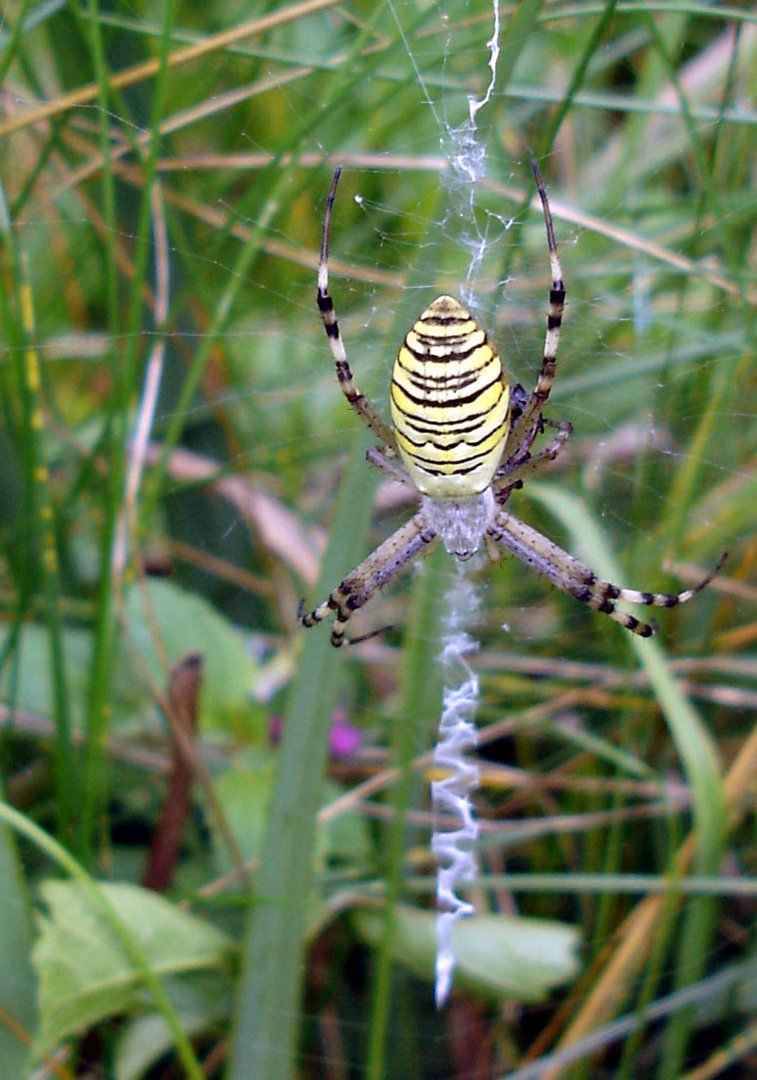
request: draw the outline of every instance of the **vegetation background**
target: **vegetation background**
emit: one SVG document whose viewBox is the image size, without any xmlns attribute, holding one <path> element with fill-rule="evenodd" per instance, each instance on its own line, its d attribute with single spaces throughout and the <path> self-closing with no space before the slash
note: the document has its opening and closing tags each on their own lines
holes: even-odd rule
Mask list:
<svg viewBox="0 0 757 1080">
<path fill-rule="evenodd" d="M 2 10 L 0 148 L 0 604 L 0 709 L 4 795 L 0 844 L 0 1075 L 74 1077 L 558 1077 L 747 1077 L 755 1070 L 754 849 L 748 819 L 755 764 L 754 406 L 755 16 L 746 5 L 686 2 L 502 4 L 495 57 L 491 3 L 331 2 L 195 5 L 12 0 Z M 315 271 L 325 197 L 335 164 L 345 169 L 333 220 L 331 286 L 359 385 L 384 408 L 391 360 L 406 328 L 432 296 L 468 285 L 515 381 L 532 386 L 540 362 L 549 279 L 543 226 L 528 162 L 537 156 L 550 194 L 569 297 L 551 416 L 572 421 L 576 433 L 552 472 L 520 493 L 512 509 L 614 580 L 648 590 L 686 588 L 730 549 L 725 571 L 691 605 L 660 616 L 661 636 L 642 643 L 507 560 L 476 572 L 481 751 L 479 876 L 469 890 L 479 912 L 458 941 L 457 988 L 446 1010 L 434 1011 L 428 757 L 441 704 L 440 650 L 455 567 L 436 556 L 367 608 L 359 628 L 393 627 L 355 650 L 331 650 L 327 629 L 299 630 L 297 599 L 320 600 L 412 507 L 363 462 L 368 438 L 340 395 L 315 305 Z M 468 129 L 468 97 L 481 98 L 492 93 Z M 465 179 L 480 149 L 481 178 Z"/>
</svg>

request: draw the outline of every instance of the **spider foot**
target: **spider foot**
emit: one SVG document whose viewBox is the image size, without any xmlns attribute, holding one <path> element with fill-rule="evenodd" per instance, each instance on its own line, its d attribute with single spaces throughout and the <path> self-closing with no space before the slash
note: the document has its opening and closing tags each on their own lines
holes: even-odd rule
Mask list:
<svg viewBox="0 0 757 1080">
<path fill-rule="evenodd" d="M 306 611 L 305 600 L 304 598 L 299 601 L 296 614 L 297 621 L 303 626 L 308 628 L 318 624 L 326 615 L 320 613 L 319 608 L 309 612 Z M 330 613 L 327 610 L 326 614 Z"/>
<path fill-rule="evenodd" d="M 384 626 L 355 637 L 349 638 L 344 637 L 341 643 L 348 645 L 354 645 L 365 642 L 394 628 L 393 624 L 388 624 Z M 333 642 L 333 633 L 332 635 L 332 644 Z"/>
<path fill-rule="evenodd" d="M 692 595 L 696 594 L 708 585 L 719 573 L 728 558 L 729 554 L 728 550 L 724 550 L 721 554 L 713 570 L 707 575 L 695 586 L 690 591 Z"/>
</svg>

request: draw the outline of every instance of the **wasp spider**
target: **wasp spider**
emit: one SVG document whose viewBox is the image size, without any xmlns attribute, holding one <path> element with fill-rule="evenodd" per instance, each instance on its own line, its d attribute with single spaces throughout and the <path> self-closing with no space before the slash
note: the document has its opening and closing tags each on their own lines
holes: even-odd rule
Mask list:
<svg viewBox="0 0 757 1080">
<path fill-rule="evenodd" d="M 328 287 L 328 248 L 331 216 L 341 169 L 335 170 L 325 210 L 317 287 L 317 302 L 336 368 L 339 385 L 350 406 L 371 429 L 381 444 L 368 452 L 367 459 L 396 480 L 415 488 L 420 496 L 420 510 L 350 573 L 322 604 L 306 614 L 301 603 L 298 616 L 306 628 L 334 615 L 331 643 L 335 646 L 362 641 L 381 630 L 348 640 L 344 633 L 351 615 L 394 580 L 415 556 L 428 551 L 440 538 L 448 553 L 466 560 L 485 544 L 494 559 L 502 547 L 563 591 L 645 638 L 658 629 L 615 607 L 617 599 L 648 606 L 671 607 L 687 602 L 712 580 L 726 557 L 694 587 L 672 595 L 624 589 L 599 578 L 586 566 L 504 508 L 511 494 L 528 476 L 557 457 L 572 429 L 570 423 L 550 421 L 542 414 L 554 381 L 565 294 L 549 204 L 537 164 L 532 163 L 544 215 L 552 279 L 543 360 L 536 386 L 529 395 L 519 385 L 509 389 L 499 355 L 487 335 L 463 304 L 449 295 L 439 296 L 425 309 L 406 336 L 395 360 L 391 383 L 391 428 L 355 385 Z M 532 445 L 547 426 L 554 433 L 551 443 L 532 455 Z"/>
</svg>

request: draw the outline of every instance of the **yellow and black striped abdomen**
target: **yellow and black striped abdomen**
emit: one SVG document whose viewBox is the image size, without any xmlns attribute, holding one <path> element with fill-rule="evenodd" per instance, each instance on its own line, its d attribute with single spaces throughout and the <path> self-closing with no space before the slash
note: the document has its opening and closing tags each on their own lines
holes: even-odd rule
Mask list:
<svg viewBox="0 0 757 1080">
<path fill-rule="evenodd" d="M 394 364 L 391 388 L 391 412 L 400 453 L 418 491 L 433 498 L 465 498 L 481 493 L 489 486 L 500 459 L 509 424 L 509 388 L 504 377 L 500 358 L 478 323 L 455 298 L 443 294 L 431 303 L 407 334 Z"/>
</svg>

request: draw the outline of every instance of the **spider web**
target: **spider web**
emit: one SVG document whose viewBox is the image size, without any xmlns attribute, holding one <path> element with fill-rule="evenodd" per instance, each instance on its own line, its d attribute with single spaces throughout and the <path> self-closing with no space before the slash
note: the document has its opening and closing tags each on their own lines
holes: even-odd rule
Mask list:
<svg viewBox="0 0 757 1080">
<path fill-rule="evenodd" d="M 464 297 L 501 345 L 514 380 L 531 387 L 542 351 L 547 266 L 540 219 L 523 209 L 527 157 L 517 124 L 529 131 L 530 112 L 560 100 L 569 81 L 562 21 L 524 35 L 522 82 L 498 80 L 498 6 L 486 3 L 446 4 L 430 27 L 418 22 L 420 5 L 393 3 L 383 30 L 402 28 L 383 68 L 366 70 L 365 85 L 373 103 L 363 112 L 361 138 L 340 136 L 354 102 L 326 106 L 336 117 L 316 130 L 294 172 L 299 208 L 282 223 L 273 206 L 260 213 L 255 201 L 286 132 L 312 117 L 319 92 L 290 76 L 293 56 L 306 68 L 312 45 L 304 29 L 259 45 L 272 70 L 289 58 L 274 100 L 236 120 L 234 140 L 216 143 L 213 120 L 244 97 L 244 71 L 261 56 L 232 51 L 219 70 L 211 63 L 197 73 L 197 113 L 186 117 L 180 95 L 171 115 L 180 134 L 161 157 L 167 203 L 154 214 L 172 225 L 167 239 L 153 232 L 150 254 L 159 302 L 151 325 L 133 328 L 150 360 L 140 422 L 158 443 L 176 422 L 186 433 L 185 451 L 172 459 L 172 480 L 189 491 L 234 447 L 229 468 L 251 468 L 259 487 L 254 508 L 227 485 L 225 506 L 209 499 L 206 515 L 184 509 L 181 495 L 169 501 L 170 531 L 191 535 L 194 548 L 242 567 L 250 563 L 249 522 L 262 549 L 313 588 L 319 554 L 302 522 L 326 519 L 343 449 L 356 427 L 336 390 L 314 309 L 312 260 L 330 164 L 339 155 L 359 202 L 343 197 L 335 230 L 334 292 L 356 378 L 373 399 L 382 403 L 395 344 L 391 323 L 410 323 L 428 296 L 444 290 Z M 751 405 L 717 382 L 717 370 L 732 370 L 747 338 L 710 241 L 716 225 L 691 196 L 688 213 L 697 224 L 694 251 L 679 265 L 671 258 L 686 247 L 687 218 L 670 216 L 662 182 L 685 146 L 676 95 L 662 92 L 646 133 L 631 194 L 599 199 L 617 180 L 618 146 L 612 121 L 597 140 L 584 118 L 624 103 L 578 95 L 568 135 L 543 166 L 547 185 L 572 194 L 553 202 L 570 297 L 554 408 L 578 429 L 570 452 L 582 468 L 575 484 L 587 504 L 602 506 L 602 523 L 614 538 L 662 556 L 694 535 L 691 557 L 704 558 L 703 534 L 716 533 L 712 551 L 748 540 L 753 523 L 735 501 L 731 518 L 721 509 L 745 481 Z M 90 217 L 73 194 L 87 181 L 71 164 L 56 163 L 56 180 L 19 227 L 32 262 L 41 348 L 53 386 L 51 414 L 71 422 L 74 440 L 52 427 L 62 462 L 78 438 L 94 448 L 106 352 L 123 344 L 113 338 L 92 281 L 103 274 L 95 212 Z M 451 568 L 441 579 L 449 607 L 436 644 L 448 681 L 446 698 L 463 751 L 471 745 L 480 688 L 469 666 L 477 609 L 508 623 L 486 661 L 499 673 L 511 658 L 527 678 L 568 678 L 569 664 L 592 664 L 591 679 L 604 674 L 581 646 L 597 642 L 584 611 L 576 611 L 553 666 L 540 654 L 563 625 L 551 592 L 504 569 L 511 596 L 485 577 L 480 585 Z M 272 709 L 291 672 L 291 656 L 271 644 L 278 630 L 269 589 L 257 581 L 220 584 L 211 562 L 184 577 L 251 633 L 256 700 Z M 730 39 L 724 33 L 701 47 L 697 72 L 683 70 L 693 124 L 704 132 L 736 109 L 705 90 Z M 129 108 L 116 102 L 105 118 L 123 161 L 144 131 Z M 82 169 L 96 176 L 98 104 L 77 108 L 76 135 L 93 139 Z M 29 725 L 50 714 L 45 663 L 38 663 Z M 705 688 L 730 719 L 746 716 L 745 698 L 729 685 L 730 701 L 714 685 Z M 266 245 L 266 258 L 242 265 L 234 247 L 257 229 Z M 196 355 L 224 354 L 188 395 L 181 391 Z M 331 32 L 350 24 L 342 11 L 318 41 L 323 72 L 335 67 Z M 83 538 L 69 552 L 87 572 L 97 540 L 81 518 Z M 120 229 L 106 238 L 123 258 L 139 235 L 136 221 Z M 443 1001 L 453 961 L 445 922 L 437 997 Z M 686 504 L 686 529 L 672 529 L 671 478 Z M 461 817 L 468 820 L 463 849 L 476 839 L 466 790 L 455 793 Z M 275 568 L 270 578 L 284 596 L 280 610 L 295 610 L 297 596 Z M 567 712 L 562 734 L 567 740 L 585 738 L 578 712 Z M 208 713 L 220 736 L 235 720 L 209 702 Z M 429 32 L 446 35 L 439 64 L 429 63 Z M 744 227 L 743 200 L 732 198 L 722 217 Z M 168 298 L 180 314 L 163 335 L 160 304 Z M 734 596 L 730 624 L 737 628 L 747 601 L 744 593 Z M 710 378 L 711 396 L 690 385 L 698 369 Z M 65 230 L 76 238 L 61 259 L 54 240 Z M 595 162 L 591 182 L 581 187 L 583 152 Z M 360 716 L 364 699 L 345 689 L 350 714 Z M 184 193 L 181 179 L 193 170 L 207 179 Z M 156 373 L 163 359 L 154 342 L 169 346 L 158 395 Z M 125 173 L 119 196 L 133 199 L 134 180 Z M 685 480 L 712 496 L 691 502 Z M 133 704 L 118 713 L 127 731 L 134 722 Z M 691 292 L 670 284 L 675 275 L 689 275 Z M 456 759 L 474 787 L 476 778 L 463 754 Z M 127 558 L 126 519 L 121 518 L 121 557 Z M 184 220 L 201 221 L 204 231 L 184 233 Z M 715 329 L 730 304 L 732 328 Z M 706 422 L 724 433 L 718 443 L 707 437 Z M 421 271 L 414 279 L 407 269 L 420 252 Z M 45 740 L 53 732 L 49 725 L 28 730 Z M 602 205 L 601 219 L 575 209 Z M 701 569 L 677 566 L 689 582 Z M 659 517 L 667 518 L 668 534 L 656 534 Z M 627 751 L 647 749 L 642 734 Z M 580 529 L 569 537 L 580 556 Z M 681 439 L 682 425 L 698 437 Z M 502 657 L 520 644 L 521 656 Z M 301 268 L 284 275 L 279 264 Z"/>
</svg>

